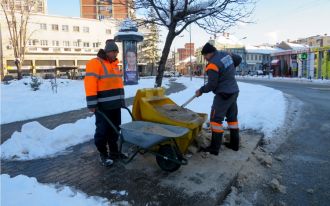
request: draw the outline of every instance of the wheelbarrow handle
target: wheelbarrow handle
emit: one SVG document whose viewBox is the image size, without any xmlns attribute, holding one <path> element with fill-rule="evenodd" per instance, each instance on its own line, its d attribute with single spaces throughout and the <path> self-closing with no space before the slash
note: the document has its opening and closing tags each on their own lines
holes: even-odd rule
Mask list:
<svg viewBox="0 0 330 206">
<path fill-rule="evenodd" d="M 103 112 L 98 109 L 97 108 L 95 112 L 101 115 L 109 124 L 114 130 L 116 133 L 116 134 L 120 136 L 120 132 L 119 131 L 115 125 L 113 123 Z M 133 122 L 134 120 L 134 118 L 129 108 L 125 106 L 122 107 L 122 108 L 127 110 L 130 115 L 132 119 Z"/>
<path fill-rule="evenodd" d="M 136 121 L 135 120 L 131 111 L 128 107 L 124 106 L 122 106 L 122 108 L 127 110 L 131 117 L 132 121 Z"/>
<path fill-rule="evenodd" d="M 95 113 L 97 113 L 101 115 L 108 123 L 116 133 L 116 134 L 120 136 L 120 132 L 119 131 L 110 119 L 101 111 L 97 109 L 96 109 Z"/>
</svg>

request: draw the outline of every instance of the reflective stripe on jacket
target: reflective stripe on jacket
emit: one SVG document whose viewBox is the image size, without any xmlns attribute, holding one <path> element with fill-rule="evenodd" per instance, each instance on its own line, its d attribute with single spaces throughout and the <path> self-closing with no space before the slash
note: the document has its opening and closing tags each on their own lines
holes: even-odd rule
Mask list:
<svg viewBox="0 0 330 206">
<path fill-rule="evenodd" d="M 201 87 L 200 90 L 203 93 L 207 93 L 211 91 L 216 94 L 224 93 L 229 94 L 240 92 L 235 78 L 236 69 L 234 68 L 239 65 L 242 59 L 240 56 L 234 54 L 230 54 L 226 52 L 216 51 L 214 55 L 209 61 L 209 63 L 205 69 L 208 76 L 208 80 L 207 84 Z"/>
</svg>

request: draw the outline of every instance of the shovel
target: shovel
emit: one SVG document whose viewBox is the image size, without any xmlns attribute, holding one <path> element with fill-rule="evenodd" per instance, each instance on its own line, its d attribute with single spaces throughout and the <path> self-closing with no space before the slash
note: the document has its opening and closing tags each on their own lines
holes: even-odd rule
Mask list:
<svg viewBox="0 0 330 206">
<path fill-rule="evenodd" d="M 183 108 L 187 106 L 195 97 L 196 99 L 196 95 L 195 95 L 189 99 L 183 104 L 180 106 Z"/>
</svg>

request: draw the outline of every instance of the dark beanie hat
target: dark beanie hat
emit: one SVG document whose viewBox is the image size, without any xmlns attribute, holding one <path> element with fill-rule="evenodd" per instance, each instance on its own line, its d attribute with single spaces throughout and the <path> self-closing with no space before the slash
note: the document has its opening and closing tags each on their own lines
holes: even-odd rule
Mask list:
<svg viewBox="0 0 330 206">
<path fill-rule="evenodd" d="M 108 39 L 106 42 L 104 50 L 106 52 L 115 51 L 119 51 L 118 47 L 114 40 L 112 39 Z"/>
<path fill-rule="evenodd" d="M 209 43 L 206 43 L 203 47 L 201 53 L 203 55 L 210 53 L 212 53 L 218 50 L 214 47 L 214 46 Z"/>
</svg>

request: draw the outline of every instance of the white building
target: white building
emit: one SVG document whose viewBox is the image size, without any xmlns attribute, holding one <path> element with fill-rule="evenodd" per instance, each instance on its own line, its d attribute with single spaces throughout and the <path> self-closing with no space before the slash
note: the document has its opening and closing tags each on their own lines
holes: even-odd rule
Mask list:
<svg viewBox="0 0 330 206">
<path fill-rule="evenodd" d="M 80 73 L 84 72 L 86 62 L 97 55 L 99 49 L 104 48 L 106 39 L 113 39 L 115 34 L 119 29 L 120 22 L 113 20 L 101 20 L 72 17 L 54 16 L 43 14 L 32 14 L 27 27 L 27 32 L 30 36 L 27 46 L 24 61 L 22 65 L 22 73 L 35 73 L 38 75 L 55 72 L 55 67 L 59 71 L 71 68 L 79 68 Z M 5 75 L 10 74 L 16 75 L 15 59 L 6 20 L 5 20 L 3 11 L 0 10 L 0 21 L 1 55 L 1 62 L 0 66 L 3 65 Z M 119 47 L 119 53 L 118 58 L 120 62 L 119 67 L 122 63 L 121 43 L 117 43 Z M 144 29 L 142 33 L 150 31 Z"/>
<path fill-rule="evenodd" d="M 24 62 L 22 68 L 22 73 L 31 73 L 31 71 L 38 74 L 45 73 L 53 73 L 55 68 L 61 68 L 76 67 L 84 70 L 86 62 L 91 58 L 95 57 L 100 48 L 104 48 L 105 42 L 108 39 L 112 39 L 118 30 L 118 22 L 107 20 L 102 21 L 91 19 L 76 18 L 72 17 L 53 16 L 42 14 L 33 14 L 30 19 L 27 32 L 31 35 L 27 44 L 27 48 Z M 3 57 L 2 58 L 5 74 L 11 73 L 15 74 L 16 72 L 15 60 L 9 34 L 7 24 L 3 17 L 3 12 L 1 15 L 1 32 Z M 121 53 L 117 56 L 121 61 Z M 122 46 L 119 42 L 118 46 Z"/>
<path fill-rule="evenodd" d="M 271 54 L 282 51 L 281 49 L 267 46 L 253 46 L 247 45 L 246 47 L 245 45 L 246 56 L 245 54 L 246 60 L 246 70 L 250 72 L 254 72 L 260 70 L 261 72 L 261 70 L 265 71 L 270 68 L 271 58 Z"/>
</svg>

